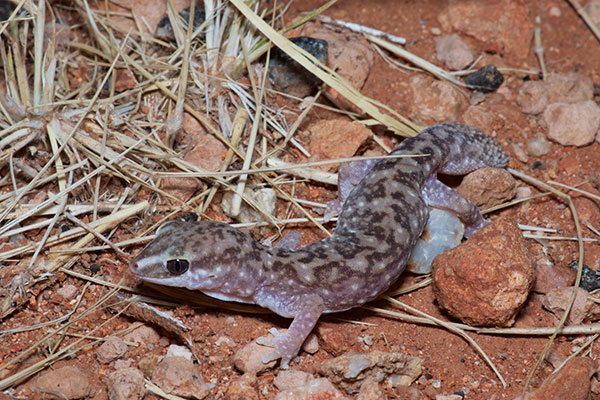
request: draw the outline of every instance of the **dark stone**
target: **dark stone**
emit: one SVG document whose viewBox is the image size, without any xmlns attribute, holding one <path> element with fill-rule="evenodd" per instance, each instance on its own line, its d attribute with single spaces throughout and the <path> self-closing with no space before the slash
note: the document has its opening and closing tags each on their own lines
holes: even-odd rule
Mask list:
<svg viewBox="0 0 600 400">
<path fill-rule="evenodd" d="M 582 278 L 579 286 L 583 289 L 589 292 L 600 288 L 600 276 L 598 272 L 588 267 L 587 265 L 583 264 L 582 273 Z M 578 261 L 574 260 L 569 263 L 568 266 L 569 268 L 576 269 L 578 268 Z"/>
<path fill-rule="evenodd" d="M 189 212 L 182 214 L 180 217 L 181 220 L 187 222 L 194 222 L 198 221 L 199 218 L 197 214 L 192 212 Z"/>
<path fill-rule="evenodd" d="M 97 264 L 94 263 L 89 266 L 89 269 L 92 275 L 94 275 L 101 271 L 101 266 Z"/>
<path fill-rule="evenodd" d="M 467 76 L 465 81 L 469 89 L 484 92 L 491 92 L 497 90 L 499 86 L 503 83 L 504 79 L 502 75 L 494 65 L 488 65 L 472 73 Z"/>
<path fill-rule="evenodd" d="M 7 0 L 0 0 L 0 21 L 3 21 L 8 20 L 11 14 L 12 10 L 11 2 Z"/>
<path fill-rule="evenodd" d="M 173 37 L 173 29 L 168 15 L 165 15 L 160 21 L 157 27 L 155 35 L 158 37 L 167 38 Z M 204 8 L 203 3 L 199 2 L 195 7 L 194 14 L 194 30 L 198 29 L 202 24 L 205 20 L 205 12 Z M 180 12 L 179 15 L 183 23 L 183 25 L 187 27 L 190 15 L 190 7 L 187 7 Z"/>
<path fill-rule="evenodd" d="M 305 97 L 311 94 L 320 83 L 319 79 L 291 58 L 278 48 L 271 49 L 271 57 L 269 63 L 269 77 L 275 89 L 279 91 L 299 97 Z M 312 55 L 323 64 L 327 64 L 328 50 L 328 43 L 324 40 L 301 36 L 289 40 Z"/>
</svg>

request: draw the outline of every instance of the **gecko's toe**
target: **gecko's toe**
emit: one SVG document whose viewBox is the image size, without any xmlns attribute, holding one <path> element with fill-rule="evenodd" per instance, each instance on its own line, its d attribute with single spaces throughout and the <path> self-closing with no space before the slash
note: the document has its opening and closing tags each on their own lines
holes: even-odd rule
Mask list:
<svg viewBox="0 0 600 400">
<path fill-rule="evenodd" d="M 280 363 L 280 369 L 287 369 L 285 370 L 289 369 L 289 360 L 286 360 L 282 359 Z"/>
<path fill-rule="evenodd" d="M 274 351 L 267 354 L 262 357 L 262 362 L 265 364 L 267 364 L 271 362 L 281 358 L 281 354 L 280 354 L 276 351 Z"/>
<path fill-rule="evenodd" d="M 256 339 L 256 342 L 261 345 L 269 347 L 274 347 L 273 340 L 275 340 L 271 337 L 265 336 L 261 336 Z"/>
<path fill-rule="evenodd" d="M 261 345 L 271 347 L 276 347 L 277 343 L 277 340 L 280 340 L 286 335 L 275 328 L 270 328 L 269 333 L 273 336 L 265 335 L 260 337 L 256 339 L 256 342 Z"/>
<path fill-rule="evenodd" d="M 274 351 L 262 357 L 262 363 L 267 364 L 278 359 L 282 359 L 280 361 L 280 368 L 283 369 L 289 369 L 289 361 L 290 363 L 292 357 L 286 356 L 283 355 L 276 350 L 274 350 Z"/>
<path fill-rule="evenodd" d="M 262 362 L 266 364 L 278 359 L 281 359 L 280 364 L 280 368 L 288 370 L 290 361 L 294 358 L 298 351 L 290 351 L 285 343 L 286 337 L 285 331 L 281 332 L 274 328 L 271 328 L 270 332 L 272 336 L 268 335 L 262 336 L 256 339 L 256 342 L 261 345 L 274 348 L 273 351 L 262 357 Z"/>
<path fill-rule="evenodd" d="M 282 332 L 281 334 L 276 328 L 270 328 L 269 332 L 276 338 L 282 336 Z"/>
</svg>

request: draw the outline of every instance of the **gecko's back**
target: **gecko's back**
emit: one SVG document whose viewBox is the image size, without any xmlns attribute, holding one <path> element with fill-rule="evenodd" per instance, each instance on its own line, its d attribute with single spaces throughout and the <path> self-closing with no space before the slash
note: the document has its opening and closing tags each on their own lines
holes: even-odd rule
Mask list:
<svg viewBox="0 0 600 400">
<path fill-rule="evenodd" d="M 443 124 L 427 129 L 415 137 L 404 140 L 390 155 L 424 155 L 419 157 L 385 159 L 377 163 L 345 201 L 333 236 L 307 246 L 300 250 L 270 249 L 265 264 L 266 270 L 273 273 L 269 283 L 276 290 L 292 292 L 307 290 L 316 291 L 324 300 L 326 312 L 340 311 L 360 305 L 375 298 L 395 281 L 402 272 L 413 247 L 420 236 L 429 214 L 427 200 L 432 196 L 423 194 L 431 185 L 427 183 L 434 178 L 437 172 L 460 174 L 485 166 L 501 167 L 506 165 L 507 157 L 494 140 L 470 127 L 456 124 Z M 295 282 L 296 289 L 289 288 L 288 282 Z M 449 201 L 455 200 L 454 196 L 449 196 Z M 443 208 L 453 208 L 451 203 Z"/>
</svg>

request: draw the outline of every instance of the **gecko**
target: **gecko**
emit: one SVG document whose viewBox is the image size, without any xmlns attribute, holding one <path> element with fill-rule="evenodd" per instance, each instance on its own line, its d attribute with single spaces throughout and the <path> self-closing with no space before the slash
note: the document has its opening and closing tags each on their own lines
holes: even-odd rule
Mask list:
<svg viewBox="0 0 600 400">
<path fill-rule="evenodd" d="M 260 343 L 272 347 L 273 351 L 263 358 L 264 363 L 280 359 L 280 366 L 286 369 L 323 313 L 341 312 L 359 306 L 375 299 L 398 279 L 428 219 L 429 207 L 450 210 L 465 223 L 465 237 L 469 238 L 486 223 L 478 207 L 438 180 L 437 173 L 461 175 L 482 167 L 506 167 L 509 158 L 495 139 L 472 127 L 456 123 L 444 123 L 429 127 L 413 137 L 404 139 L 390 154 L 395 155 L 420 155 L 408 158 L 385 158 L 376 163 L 346 198 L 333 233 L 330 237 L 295 250 L 280 246 L 265 246 L 247 234 L 224 223 L 212 221 L 190 222 L 170 221 L 159 228 L 154 239 L 130 262 L 130 269 L 135 276 L 152 283 L 200 291 L 217 299 L 256 304 L 293 320 L 285 334 L 273 329 L 274 337 L 261 339 Z"/>
</svg>

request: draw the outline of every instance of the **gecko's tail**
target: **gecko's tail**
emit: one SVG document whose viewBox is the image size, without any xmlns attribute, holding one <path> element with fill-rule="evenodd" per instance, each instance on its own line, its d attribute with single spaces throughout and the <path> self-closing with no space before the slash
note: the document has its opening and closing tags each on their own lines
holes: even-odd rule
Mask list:
<svg viewBox="0 0 600 400">
<path fill-rule="evenodd" d="M 490 167 L 503 168 L 507 166 L 509 158 L 496 139 L 471 126 L 455 123 L 444 123 L 427 128 L 435 135 L 445 136 L 445 138 L 450 145 L 450 154 L 447 155 L 447 162 L 440 172 L 451 174 L 463 174 L 482 167 Z"/>
</svg>

